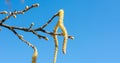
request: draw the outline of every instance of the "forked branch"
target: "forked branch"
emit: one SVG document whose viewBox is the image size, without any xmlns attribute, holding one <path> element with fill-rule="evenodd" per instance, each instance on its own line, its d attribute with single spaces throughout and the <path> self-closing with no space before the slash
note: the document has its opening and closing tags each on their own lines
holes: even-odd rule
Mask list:
<svg viewBox="0 0 120 63">
<path fill-rule="evenodd" d="M 64 10 L 60 9 L 62 10 L 58 10 L 60 11 L 58 12 L 54 15 L 53 16 L 53 17 L 49 19 L 46 23 L 39 27 L 33 29 L 32 27 L 34 26 L 34 23 L 31 23 L 29 27 L 21 27 L 13 26 L 3 23 L 5 22 L 10 18 L 13 16 L 14 18 L 18 17 L 15 15 L 19 14 L 23 14 L 29 10 L 31 9 L 39 6 L 39 4 L 34 4 L 30 6 L 26 6 L 25 9 L 24 9 L 20 11 L 16 11 L 16 10 L 13 12 L 1 11 L 0 14 L 4 15 L 5 14 L 9 14 L 7 16 L 0 20 L 0 26 L 8 29 L 14 33 L 20 40 L 29 46 L 33 48 L 34 52 L 32 58 L 32 63 L 36 63 L 37 57 L 38 55 L 37 48 L 29 42 L 23 38 L 23 36 L 18 33 L 17 30 L 24 31 L 25 32 L 29 32 L 33 34 L 39 38 L 39 39 L 42 38 L 46 40 L 48 40 L 48 37 L 47 37 L 43 35 L 38 34 L 38 32 L 42 32 L 49 35 L 52 35 L 54 39 L 55 47 L 54 56 L 53 63 L 56 63 L 57 56 L 58 50 L 58 40 L 57 36 L 63 36 L 64 37 L 62 50 L 65 55 L 66 53 L 67 39 L 70 38 L 70 39 L 74 39 L 75 38 L 69 35 L 68 34 L 63 22 L 64 16 Z M 59 19 L 55 27 L 54 26 L 54 31 L 51 32 L 44 29 L 46 26 L 47 28 L 47 25 L 51 23 L 55 17 L 59 17 Z M 57 31 L 59 27 L 60 27 L 60 28 L 62 31 L 62 33 L 58 33 Z M 0 29 L 1 31 L 1 27 Z"/>
</svg>

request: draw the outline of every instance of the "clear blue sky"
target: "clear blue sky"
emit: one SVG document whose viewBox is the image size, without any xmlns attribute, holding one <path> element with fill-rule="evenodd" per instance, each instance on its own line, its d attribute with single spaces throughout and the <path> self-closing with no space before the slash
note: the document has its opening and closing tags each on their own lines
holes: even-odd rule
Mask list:
<svg viewBox="0 0 120 63">
<path fill-rule="evenodd" d="M 12 18 L 10 19 L 6 22 L 5 23 L 10 25 L 21 26 L 29 27 L 30 22 L 34 22 L 35 24 L 34 28 L 40 26 L 46 22 L 50 18 L 61 8 L 65 10 L 65 14 L 64 23 L 67 29 L 69 34 L 74 36 L 76 38 L 73 40 L 68 39 L 67 54 L 63 55 L 61 51 L 62 43 L 62 37 L 59 37 L 59 51 L 57 61 L 57 63 L 120 63 L 120 0 L 25 0 L 25 3 L 23 4 L 18 0 L 11 0 L 12 5 L 12 9 L 8 9 L 8 7 L 4 2 L 4 0 L 0 0 L 0 11 L 5 10 L 10 11 L 14 11 L 15 9 L 19 10 L 23 9 L 26 5 L 30 5 L 35 3 L 39 3 L 41 7 L 35 8 L 27 12 L 23 15 L 17 15 L 17 19 Z M 4 28 L 0 32 L 0 63 L 31 63 L 31 57 L 33 53 L 33 50 L 25 44 L 18 39 L 12 32 Z M 53 59 L 54 45 L 53 39 L 51 36 L 44 34 L 40 32 L 40 34 L 42 34 L 49 37 L 50 41 L 46 41 L 42 39 L 40 40 L 35 36 L 31 33 L 27 33 L 19 31 L 17 32 L 25 36 L 23 37 L 28 40 L 38 48 L 39 56 L 37 62 L 38 63 L 52 63 Z M 45 29 L 51 31 L 52 31 L 57 19 L 56 19 Z M 1 15 L 0 15 L 0 19 L 1 19 L 5 16 Z"/>
</svg>

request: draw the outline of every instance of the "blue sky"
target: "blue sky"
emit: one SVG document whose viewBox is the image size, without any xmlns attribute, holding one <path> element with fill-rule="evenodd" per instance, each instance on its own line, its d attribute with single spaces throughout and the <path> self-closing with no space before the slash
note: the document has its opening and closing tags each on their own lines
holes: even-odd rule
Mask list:
<svg viewBox="0 0 120 63">
<path fill-rule="evenodd" d="M 39 3 L 41 7 L 35 8 L 27 12 L 23 15 L 17 15 L 17 19 L 11 18 L 7 21 L 4 23 L 11 25 L 29 27 L 29 26 L 33 21 L 35 24 L 34 28 L 40 26 L 46 22 L 60 9 L 64 9 L 65 13 L 64 23 L 68 31 L 69 35 L 71 35 L 75 37 L 75 39 L 73 40 L 68 39 L 67 53 L 66 55 L 62 54 L 61 47 L 62 49 L 62 43 L 63 37 L 59 37 L 59 51 L 57 61 L 57 63 L 120 63 L 120 28 L 120 0 L 68 0 L 48 0 L 50 1 L 42 0 L 25 0 L 24 4 L 20 3 L 20 1 L 18 0 L 11 0 L 12 5 L 12 9 L 8 9 L 8 7 L 4 2 L 4 0 L 0 0 L 0 11 L 6 10 L 9 11 L 14 11 L 15 9 L 19 10 L 24 9 L 27 4 L 29 6 L 35 3 Z M 0 63 L 31 63 L 31 57 L 33 53 L 33 50 L 25 44 L 20 41 L 12 32 L 4 28 L 0 32 L 0 58 Z M 50 36 L 46 34 L 39 32 L 41 34 L 49 37 L 50 41 L 46 41 L 42 39 L 40 40 L 35 36 L 31 33 L 21 32 L 23 31 L 19 31 L 17 32 L 23 35 L 24 35 L 25 39 L 29 41 L 33 44 L 38 48 L 39 56 L 37 62 L 38 63 L 52 63 L 53 59 L 54 45 L 53 38 Z M 52 31 L 54 26 L 57 21 L 57 17 L 49 26 L 44 29 L 51 31 Z M 0 15 L 0 19 L 1 19 L 6 15 Z"/>
</svg>

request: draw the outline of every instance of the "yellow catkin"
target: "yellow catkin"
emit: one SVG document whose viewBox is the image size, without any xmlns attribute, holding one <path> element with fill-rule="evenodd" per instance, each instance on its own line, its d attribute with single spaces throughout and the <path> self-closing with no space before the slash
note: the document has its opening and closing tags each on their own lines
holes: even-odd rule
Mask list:
<svg viewBox="0 0 120 63">
<path fill-rule="evenodd" d="M 55 35 L 57 32 L 59 25 L 58 27 L 58 23 L 54 28 L 54 29 L 53 33 L 54 31 L 53 39 L 54 37 L 55 47 L 54 56 L 53 63 L 56 63 L 57 56 L 58 50 L 58 42 L 57 35 Z"/>
<path fill-rule="evenodd" d="M 56 63 L 57 56 L 58 50 L 58 41 L 57 36 L 54 36 L 55 47 L 54 56 L 53 63 Z"/>
<path fill-rule="evenodd" d="M 64 14 L 64 10 L 62 9 L 61 8 L 57 14 L 58 17 L 59 15 L 59 19 L 55 27 L 54 28 L 53 34 L 54 32 L 53 36 L 55 44 L 54 58 L 53 63 L 57 63 L 56 62 L 58 50 L 58 41 L 57 34 L 56 36 L 59 26 L 62 31 L 62 33 L 64 37 L 62 50 L 65 55 L 66 53 L 66 48 L 68 36 L 67 31 L 63 23 Z"/>
<path fill-rule="evenodd" d="M 64 37 L 62 50 L 65 55 L 66 53 L 67 42 L 68 36 L 67 31 L 65 27 L 63 22 L 64 16 L 64 10 L 62 9 L 60 9 L 58 13 L 59 18 L 58 22 L 59 26 L 62 31 L 62 33 Z"/>
<path fill-rule="evenodd" d="M 34 52 L 32 58 L 32 63 L 36 63 L 36 60 L 38 56 L 37 48 L 36 47 L 32 48 L 34 49 Z"/>
</svg>

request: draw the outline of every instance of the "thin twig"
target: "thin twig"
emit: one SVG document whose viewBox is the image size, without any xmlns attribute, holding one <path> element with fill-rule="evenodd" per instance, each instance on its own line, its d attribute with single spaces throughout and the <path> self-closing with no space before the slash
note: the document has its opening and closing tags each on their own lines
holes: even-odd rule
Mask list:
<svg viewBox="0 0 120 63">
<path fill-rule="evenodd" d="M 35 7 L 38 7 L 40 5 L 38 4 L 33 4 L 33 5 L 27 8 L 25 8 L 25 9 L 18 12 L 15 11 L 11 13 L 7 16 L 1 20 L 0 19 L 0 23 L 3 23 L 4 22 L 12 16 L 14 15 L 21 14 L 25 14 L 23 13 Z"/>
<path fill-rule="evenodd" d="M 0 26 L 7 28 L 11 28 L 12 27 L 14 29 L 15 29 L 27 32 L 31 32 L 39 38 L 44 38 L 42 39 L 48 40 L 48 38 L 39 34 L 35 33 L 37 32 L 33 30 L 28 28 L 19 27 L 11 26 L 5 24 L 1 24 Z"/>
<path fill-rule="evenodd" d="M 10 28 L 7 29 L 9 29 L 22 41 L 26 44 L 32 48 L 33 48 L 34 52 L 32 58 L 32 63 L 36 63 L 36 62 L 38 55 L 37 48 L 29 42 L 24 39 L 23 36 L 18 34 L 14 29 Z"/>
<path fill-rule="evenodd" d="M 7 28 L 12 27 L 14 29 L 23 31 L 27 32 L 31 32 L 36 35 L 39 37 L 37 38 L 45 38 L 43 39 L 48 40 L 48 38 L 44 36 L 37 34 L 35 34 L 37 33 L 33 31 L 40 31 L 47 34 L 52 35 L 57 35 L 62 36 L 64 35 L 60 33 L 56 33 L 56 34 L 52 32 L 47 31 L 43 29 L 35 30 L 37 29 L 31 29 L 23 27 L 11 26 L 10 26 L 6 24 L 1 24 L 0 26 Z M 72 36 L 68 36 L 68 38 L 73 39 L 73 37 Z"/>
<path fill-rule="evenodd" d="M 53 17 L 49 20 L 48 21 L 48 22 L 44 24 L 44 25 L 40 27 L 41 28 L 43 29 L 44 28 L 49 24 L 51 23 L 54 18 L 55 18 L 57 14 L 53 15 Z M 38 28 L 38 29 L 39 29 L 39 28 Z"/>
</svg>

